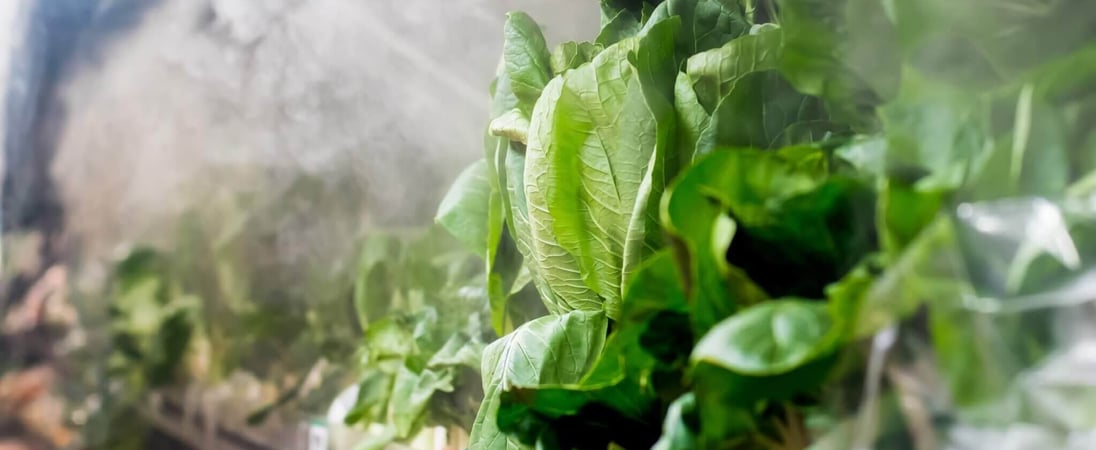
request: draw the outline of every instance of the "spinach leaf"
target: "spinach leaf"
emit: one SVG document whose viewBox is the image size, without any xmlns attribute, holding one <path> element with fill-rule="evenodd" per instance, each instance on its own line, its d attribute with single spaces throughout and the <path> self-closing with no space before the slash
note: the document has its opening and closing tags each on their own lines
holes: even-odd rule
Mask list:
<svg viewBox="0 0 1096 450">
<path fill-rule="evenodd" d="M 492 193 L 492 187 L 488 177 L 487 164 L 483 159 L 466 168 L 455 180 L 452 187 L 440 204 L 435 220 L 465 245 L 469 252 L 485 257 L 488 251 L 488 229 L 492 218 L 488 211 Z M 497 223 L 502 218 L 494 218 Z"/>
<path fill-rule="evenodd" d="M 694 362 L 703 362 L 742 374 L 758 376 L 774 375 L 787 372 L 799 367 L 832 349 L 833 340 L 827 339 L 832 327 L 832 322 L 825 304 L 794 299 L 778 299 L 752 306 L 719 323 L 700 340 L 693 351 L 692 358 Z"/>
<path fill-rule="evenodd" d="M 525 448 L 514 438 L 506 436 L 499 428 L 498 415 L 503 393 L 517 388 L 572 383 L 578 382 L 596 360 L 604 345 L 607 321 L 602 312 L 573 311 L 562 315 L 547 316 L 524 324 L 512 333 L 491 344 L 485 349 L 483 357 L 483 369 L 485 398 L 472 428 L 469 449 L 498 449 Z"/>
</svg>

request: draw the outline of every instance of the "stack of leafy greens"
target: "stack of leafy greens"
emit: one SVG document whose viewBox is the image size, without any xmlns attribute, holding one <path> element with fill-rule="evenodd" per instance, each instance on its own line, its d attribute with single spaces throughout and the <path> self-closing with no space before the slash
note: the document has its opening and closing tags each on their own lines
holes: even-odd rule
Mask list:
<svg viewBox="0 0 1096 450">
<path fill-rule="evenodd" d="M 1054 197 L 1092 193 L 1096 174 L 1096 77 L 1096 7 L 1082 0 L 678 0 L 650 1 L 602 0 L 602 30 L 593 42 L 565 42 L 550 50 L 533 18 L 513 12 L 506 21 L 503 57 L 494 82 L 485 158 L 463 172 L 439 210 L 438 222 L 484 259 L 492 329 L 503 337 L 487 346 L 482 356 L 484 399 L 471 431 L 471 449 L 554 448 L 806 448 L 828 427 L 826 399 L 863 368 L 854 343 L 878 328 L 864 302 L 897 279 L 906 281 L 930 247 L 950 240 L 947 215 L 958 203 L 1028 195 Z M 905 315 L 940 290 L 917 289 L 915 281 L 883 314 Z M 528 298 L 539 298 L 546 312 L 538 318 Z"/>
<path fill-rule="evenodd" d="M 470 428 L 482 394 L 478 373 L 483 346 L 496 337 L 488 326 L 489 316 L 481 265 L 454 240 L 438 228 L 398 233 L 375 232 L 365 242 L 362 248 L 354 299 L 364 336 L 359 352 L 360 380 L 355 404 L 344 420 L 346 424 L 384 424 L 383 430 L 359 448 L 381 448 L 393 441 L 405 441 L 417 436 L 424 426 L 437 426 Z"/>
<path fill-rule="evenodd" d="M 310 368 L 327 367 L 321 361 L 345 359 L 354 349 L 359 335 L 352 313 L 353 264 L 340 271 L 338 258 L 326 255 L 326 264 L 288 264 L 277 253 L 281 250 L 270 244 L 275 237 L 285 238 L 284 224 L 301 202 L 317 193 L 307 182 L 273 202 L 247 208 L 234 202 L 223 208 L 208 202 L 206 211 L 188 211 L 180 220 L 169 245 L 139 245 L 113 266 L 107 292 L 77 292 L 86 296 L 77 302 L 87 324 L 109 326 L 109 336 L 93 336 L 78 355 L 88 367 L 84 381 L 93 405 L 85 437 L 90 445 L 118 448 L 139 447 L 146 430 L 136 408 L 152 393 L 165 388 L 194 387 L 219 391 L 241 375 L 262 374 L 263 380 L 249 386 L 262 388 L 265 404 L 233 404 L 253 411 L 238 411 L 252 424 L 263 421 L 274 411 L 292 404 L 297 412 L 325 406 L 332 385 L 340 384 L 341 366 L 325 371 L 326 384 L 301 389 Z M 243 417 L 220 417 L 216 420 L 237 420 Z"/>
</svg>

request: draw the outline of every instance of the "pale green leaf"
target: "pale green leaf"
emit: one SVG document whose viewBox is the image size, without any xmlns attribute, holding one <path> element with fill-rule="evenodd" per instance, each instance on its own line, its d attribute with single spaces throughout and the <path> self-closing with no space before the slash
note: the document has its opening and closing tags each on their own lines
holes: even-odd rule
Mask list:
<svg viewBox="0 0 1096 450">
<path fill-rule="evenodd" d="M 492 190 L 485 160 L 480 160 L 467 167 L 457 178 L 439 206 L 435 220 L 461 242 L 470 251 L 485 258 L 488 250 L 489 203 Z"/>
<path fill-rule="evenodd" d="M 530 16 L 521 12 L 511 12 L 508 16 L 504 29 L 505 39 L 503 47 L 505 70 L 509 80 L 511 90 L 518 100 L 518 107 L 527 114 L 531 111 L 542 90 L 552 75 L 549 50 L 539 26 Z"/>
</svg>

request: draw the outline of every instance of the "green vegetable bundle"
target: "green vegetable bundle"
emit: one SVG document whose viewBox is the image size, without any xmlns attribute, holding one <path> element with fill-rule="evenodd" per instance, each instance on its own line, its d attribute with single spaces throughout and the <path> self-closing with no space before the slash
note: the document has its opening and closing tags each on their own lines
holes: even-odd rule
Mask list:
<svg viewBox="0 0 1096 450">
<path fill-rule="evenodd" d="M 383 448 L 392 441 L 406 441 L 417 436 L 425 426 L 470 427 L 482 394 L 478 373 L 484 345 L 495 337 L 488 324 L 489 314 L 481 266 L 442 230 L 431 228 L 424 231 L 414 231 L 408 236 L 375 232 L 363 243 L 354 292 L 355 306 L 364 335 L 358 356 L 359 381 L 355 404 L 343 420 L 347 424 L 385 424 L 383 430 L 367 442 L 361 443 L 360 448 Z"/>
<path fill-rule="evenodd" d="M 502 338 L 486 347 L 481 360 L 485 397 L 472 430 L 471 449 L 550 448 L 806 448 L 822 431 L 810 424 L 826 422 L 826 399 L 861 368 L 855 343 L 879 327 L 865 316 L 907 314 L 938 290 L 909 288 L 891 311 L 864 311 L 866 299 L 885 290 L 881 283 L 914 276 L 911 262 L 946 235 L 946 213 L 961 202 L 1030 195 L 1056 197 L 1091 193 L 1096 167 L 1095 7 L 1083 1 L 909 0 L 668 0 L 659 2 L 603 0 L 602 30 L 593 42 L 565 42 L 550 50 L 534 20 L 513 12 L 506 23 L 503 58 L 494 84 L 485 158 L 464 171 L 441 206 L 437 221 L 485 261 L 492 327 Z M 540 298 L 548 315 L 530 314 L 529 297 Z"/>
</svg>

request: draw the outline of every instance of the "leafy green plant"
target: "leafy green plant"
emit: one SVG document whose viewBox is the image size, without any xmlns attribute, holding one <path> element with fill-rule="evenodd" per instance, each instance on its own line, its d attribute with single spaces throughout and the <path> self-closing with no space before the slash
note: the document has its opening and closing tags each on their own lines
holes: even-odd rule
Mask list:
<svg viewBox="0 0 1096 450">
<path fill-rule="evenodd" d="M 496 338 L 489 325 L 490 314 L 482 268 L 475 257 L 436 227 L 424 231 L 410 230 L 397 234 L 375 232 L 367 238 L 362 248 L 354 297 L 356 309 L 364 333 L 358 359 L 360 381 L 355 404 L 344 420 L 348 424 L 384 424 L 384 430 L 363 444 L 363 448 L 381 448 L 390 442 L 412 439 L 425 426 L 437 426 L 470 428 L 482 395 L 478 373 L 484 344 Z"/>
<path fill-rule="evenodd" d="M 1027 195 L 1058 196 L 1064 191 L 1083 193 L 1095 169 L 1090 136 L 1092 68 L 1090 20 L 1075 15 L 1092 7 L 1080 2 L 1018 2 L 1008 8 L 984 1 L 957 2 L 667 0 L 660 2 L 602 1 L 602 31 L 593 42 L 565 42 L 551 51 L 532 18 L 513 12 L 505 25 L 502 61 L 494 83 L 485 157 L 460 176 L 439 211 L 438 221 L 472 251 L 484 257 L 493 328 L 504 337 L 486 346 L 482 362 L 485 397 L 472 429 L 471 448 L 806 448 L 822 431 L 807 425 L 826 415 L 825 399 L 859 368 L 855 341 L 877 329 L 873 316 L 903 316 L 959 281 L 954 271 L 933 282 L 921 264 L 932 249 L 957 245 L 946 214 L 961 202 Z M 529 284 L 549 314 L 522 314 Z M 1052 23 L 1069 24 L 1068 32 L 1036 39 Z M 873 300 L 886 291 L 904 300 L 888 304 Z M 896 279 L 923 285 L 891 292 Z M 942 320 L 932 327 L 962 326 Z"/>
<path fill-rule="evenodd" d="M 163 387 L 181 378 L 186 356 L 192 337 L 200 326 L 201 300 L 183 291 L 177 280 L 172 279 L 166 259 L 157 251 L 147 248 L 142 248 L 134 251 L 117 265 L 115 271 L 115 282 L 111 289 L 113 300 L 110 306 L 111 322 L 111 335 L 114 349 L 110 371 L 113 376 L 130 379 L 126 387 L 138 392 L 143 389 Z"/>
</svg>

